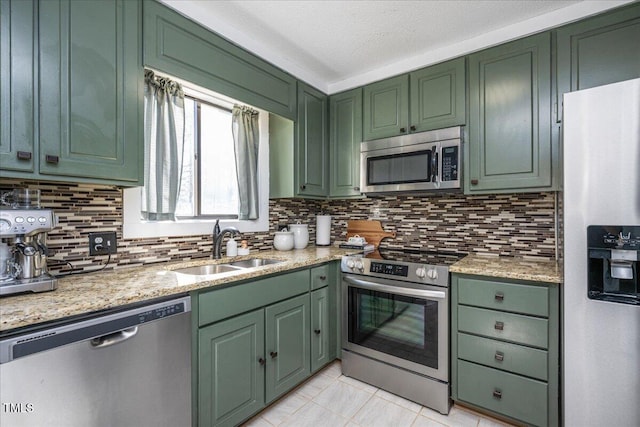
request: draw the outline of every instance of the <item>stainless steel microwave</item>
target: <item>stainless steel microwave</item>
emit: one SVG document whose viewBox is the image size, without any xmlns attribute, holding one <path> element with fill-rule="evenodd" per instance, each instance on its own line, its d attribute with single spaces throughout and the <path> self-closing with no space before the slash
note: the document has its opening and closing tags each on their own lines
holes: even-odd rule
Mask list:
<svg viewBox="0 0 640 427">
<path fill-rule="evenodd" d="M 457 190 L 461 188 L 463 128 L 460 126 L 363 142 L 361 146 L 361 161 L 360 165 L 361 191 L 366 194 L 405 192 L 421 192 L 437 190 Z"/>
</svg>

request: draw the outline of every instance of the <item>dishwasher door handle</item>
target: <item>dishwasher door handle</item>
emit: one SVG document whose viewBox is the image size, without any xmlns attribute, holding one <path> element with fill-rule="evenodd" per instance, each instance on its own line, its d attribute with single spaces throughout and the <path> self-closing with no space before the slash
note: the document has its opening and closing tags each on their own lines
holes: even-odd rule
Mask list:
<svg viewBox="0 0 640 427">
<path fill-rule="evenodd" d="M 89 341 L 92 348 L 99 349 L 108 347 L 130 339 L 134 337 L 138 332 L 138 326 L 133 327 L 92 339 Z"/>
</svg>

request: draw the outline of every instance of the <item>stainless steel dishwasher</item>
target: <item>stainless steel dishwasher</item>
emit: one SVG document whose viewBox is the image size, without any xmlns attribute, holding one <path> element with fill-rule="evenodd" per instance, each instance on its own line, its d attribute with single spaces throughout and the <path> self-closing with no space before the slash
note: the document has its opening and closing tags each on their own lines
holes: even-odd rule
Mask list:
<svg viewBox="0 0 640 427">
<path fill-rule="evenodd" d="M 164 426 L 171 427 L 191 425 L 191 306 L 189 297 L 182 297 L 99 316 L 11 337 L 0 340 L 0 423 L 3 427 L 24 426 L 118 426 Z"/>
</svg>

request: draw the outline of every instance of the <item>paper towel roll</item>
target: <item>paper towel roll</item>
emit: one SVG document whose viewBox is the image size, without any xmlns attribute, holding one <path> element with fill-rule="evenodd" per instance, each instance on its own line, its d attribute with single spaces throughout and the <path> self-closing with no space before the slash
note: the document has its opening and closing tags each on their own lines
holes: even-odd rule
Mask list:
<svg viewBox="0 0 640 427">
<path fill-rule="evenodd" d="M 330 245 L 331 227 L 331 215 L 317 215 L 316 228 L 316 245 L 325 246 Z"/>
</svg>

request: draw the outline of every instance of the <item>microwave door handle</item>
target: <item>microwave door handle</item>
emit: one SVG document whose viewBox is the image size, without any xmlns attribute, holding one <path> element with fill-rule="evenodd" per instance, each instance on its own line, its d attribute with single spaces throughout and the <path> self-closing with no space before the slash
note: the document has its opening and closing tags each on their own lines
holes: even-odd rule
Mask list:
<svg viewBox="0 0 640 427">
<path fill-rule="evenodd" d="M 354 278 L 353 277 L 346 276 L 342 279 L 352 285 L 359 288 L 383 292 L 413 297 L 421 297 L 435 299 L 446 299 L 446 293 L 442 291 L 436 291 L 420 289 L 412 289 L 386 285 L 381 284 Z"/>
<path fill-rule="evenodd" d="M 438 161 L 439 155 L 436 147 L 435 146 L 432 150 L 431 168 L 432 174 L 431 180 L 433 183 L 437 183 L 438 179 Z"/>
</svg>

